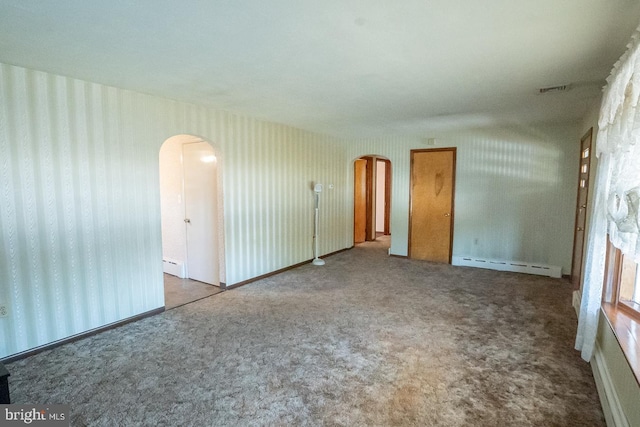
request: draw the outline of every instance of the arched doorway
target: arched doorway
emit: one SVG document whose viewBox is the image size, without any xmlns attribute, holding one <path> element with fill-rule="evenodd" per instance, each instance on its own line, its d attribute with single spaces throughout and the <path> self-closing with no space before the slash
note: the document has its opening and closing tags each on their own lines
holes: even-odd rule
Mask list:
<svg viewBox="0 0 640 427">
<path fill-rule="evenodd" d="M 368 241 L 374 241 L 380 238 L 390 239 L 391 187 L 391 161 L 381 156 L 369 155 L 358 158 L 354 162 L 354 244 L 359 244 Z"/>
<path fill-rule="evenodd" d="M 219 233 L 222 216 L 221 198 L 219 192 L 219 157 L 209 142 L 192 135 L 177 135 L 166 140 L 160 149 L 159 158 L 163 266 L 165 281 L 165 308 L 170 309 L 220 292 L 221 274 L 221 237 Z"/>
</svg>

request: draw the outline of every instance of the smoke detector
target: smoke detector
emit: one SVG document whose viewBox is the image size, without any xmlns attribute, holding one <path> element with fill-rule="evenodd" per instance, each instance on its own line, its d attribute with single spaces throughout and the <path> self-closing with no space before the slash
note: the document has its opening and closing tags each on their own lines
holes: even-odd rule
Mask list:
<svg viewBox="0 0 640 427">
<path fill-rule="evenodd" d="M 571 87 L 570 83 L 565 85 L 561 85 L 553 86 L 542 88 L 539 89 L 539 93 L 542 94 L 551 93 L 564 92 L 568 91 Z"/>
</svg>

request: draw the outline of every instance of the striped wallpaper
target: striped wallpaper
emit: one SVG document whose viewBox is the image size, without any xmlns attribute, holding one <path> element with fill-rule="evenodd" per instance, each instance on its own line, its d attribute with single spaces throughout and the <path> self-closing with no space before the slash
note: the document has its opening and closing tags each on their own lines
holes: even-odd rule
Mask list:
<svg viewBox="0 0 640 427">
<path fill-rule="evenodd" d="M 563 125 L 545 126 L 497 126 L 444 132 L 440 130 L 421 139 L 396 138 L 363 139 L 350 142 L 346 147 L 348 159 L 352 160 L 364 155 L 378 155 L 390 159 L 392 166 L 391 254 L 406 255 L 408 250 L 410 150 L 449 147 L 457 147 L 457 160 L 453 256 L 469 256 L 551 264 L 561 266 L 565 275 L 570 272 L 577 184 L 579 148 L 578 124 Z M 435 139 L 437 146 L 426 145 L 429 138 Z M 352 182 L 353 171 L 351 166 L 348 181 Z"/>
<path fill-rule="evenodd" d="M 228 286 L 312 258 L 313 212 L 313 182 L 326 184 L 321 196 L 320 253 L 325 254 L 353 245 L 353 160 L 364 155 L 384 156 L 392 162 L 391 253 L 406 256 L 409 212 L 409 151 L 413 148 L 428 148 L 421 139 L 402 138 L 338 139 L 230 113 L 0 63 L 0 303 L 9 307 L 9 316 L 0 319 L 0 358 L 10 355 L 164 306 L 159 184 L 159 150 L 164 141 L 176 135 L 192 135 L 210 142 L 217 154 L 223 209 L 223 263 L 221 275 Z M 458 146 L 454 255 L 492 256 L 562 265 L 566 274 L 570 266 L 579 136 L 573 126 L 555 127 L 500 127 L 424 135 L 437 138 L 439 146 Z"/>
<path fill-rule="evenodd" d="M 225 280 L 229 285 L 312 258 L 313 214 L 312 181 L 335 185 L 322 194 L 320 253 L 326 253 L 349 247 L 352 241 L 345 212 L 348 198 L 345 182 L 348 163 L 337 140 L 276 124 L 119 89 L 7 65 L 0 65 L 0 234 L 0 303 L 9 306 L 9 317 L 0 318 L 0 358 L 164 306 L 159 189 L 159 150 L 166 138 L 186 133 L 200 137 L 212 143 L 221 162 L 224 211 Z"/>
</svg>

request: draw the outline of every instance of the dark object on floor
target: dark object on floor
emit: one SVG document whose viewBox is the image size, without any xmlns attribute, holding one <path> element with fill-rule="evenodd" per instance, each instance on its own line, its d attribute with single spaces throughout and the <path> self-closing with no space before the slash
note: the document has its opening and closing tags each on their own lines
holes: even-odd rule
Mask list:
<svg viewBox="0 0 640 427">
<path fill-rule="evenodd" d="M 8 378 L 10 375 L 8 371 L 2 363 L 0 363 L 0 404 L 10 404 L 10 398 L 9 391 Z"/>
</svg>

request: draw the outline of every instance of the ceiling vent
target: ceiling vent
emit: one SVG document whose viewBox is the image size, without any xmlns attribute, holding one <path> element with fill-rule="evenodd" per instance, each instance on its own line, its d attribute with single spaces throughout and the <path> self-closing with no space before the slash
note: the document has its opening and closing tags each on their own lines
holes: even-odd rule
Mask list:
<svg viewBox="0 0 640 427">
<path fill-rule="evenodd" d="M 542 94 L 550 93 L 565 92 L 569 90 L 571 86 L 572 85 L 566 84 L 568 85 L 561 85 L 542 88 L 539 89 L 539 93 Z"/>
</svg>

